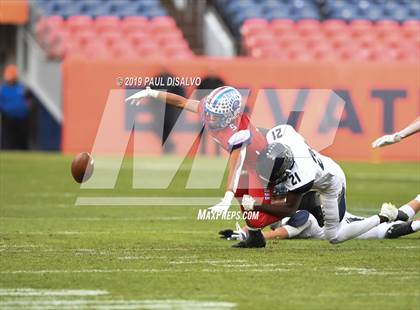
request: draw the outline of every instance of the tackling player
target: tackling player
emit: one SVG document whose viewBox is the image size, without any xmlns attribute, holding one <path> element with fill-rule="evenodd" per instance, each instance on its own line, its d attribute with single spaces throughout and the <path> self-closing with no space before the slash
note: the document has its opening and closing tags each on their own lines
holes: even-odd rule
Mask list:
<svg viewBox="0 0 420 310">
<path fill-rule="evenodd" d="M 269 187 L 273 184 L 283 183 L 288 191 L 285 201 L 278 201 L 269 205 L 256 203 L 252 197 L 244 197 L 242 203 L 246 211 L 261 211 L 273 215 L 280 215 L 286 210 L 291 213 L 296 210 L 302 198 L 303 194 L 314 189 L 320 193 L 324 218 L 324 231 L 326 239 L 335 244 L 357 237 L 383 222 L 394 221 L 398 214 L 397 209 L 389 204 L 383 204 L 379 214 L 360 221 L 354 222 L 348 225 L 341 225 L 346 209 L 345 195 L 346 181 L 344 173 L 340 167 L 330 158 L 322 155 L 313 150 L 308 146 L 303 137 L 299 134 L 290 125 L 280 125 L 270 130 L 267 134 L 267 139 L 270 144 L 266 148 L 258 157 L 257 166 L 258 175 Z"/>
<path fill-rule="evenodd" d="M 261 203 L 271 204 L 272 188 L 265 188 L 255 170 L 257 158 L 261 151 L 266 147 L 267 143 L 265 136 L 258 131 L 251 123 L 249 119 L 243 112 L 244 108 L 239 91 L 232 87 L 224 86 L 215 89 L 207 96 L 200 101 L 188 99 L 178 95 L 146 88 L 127 98 L 126 102 L 139 104 L 140 99 L 148 97 L 156 98 L 173 106 L 199 114 L 203 123 L 215 141 L 224 149 L 229 152 L 227 187 L 225 194 L 219 203 L 208 209 L 215 212 L 226 212 L 229 208 L 234 197 L 241 198 L 243 194 L 248 194 Z M 255 220 L 247 220 L 248 228 L 250 232 L 249 237 L 245 242 L 239 243 L 233 247 L 265 247 L 265 242 L 260 229 L 279 220 L 279 216 L 260 212 Z M 238 190 L 239 182 L 246 183 L 245 189 Z M 247 180 L 240 180 L 243 167 L 247 172 L 247 176 L 242 175 L 242 179 L 247 178 Z M 282 216 L 291 215 L 287 213 Z"/>
<path fill-rule="evenodd" d="M 325 235 L 323 229 L 314 216 L 305 210 L 298 211 L 289 218 L 285 218 L 276 224 L 272 231 L 268 231 L 263 233 L 266 240 L 279 239 L 289 239 L 293 238 L 300 239 L 325 239 Z M 375 227 L 363 234 L 359 235 L 356 239 L 377 239 L 396 238 L 416 232 L 420 230 L 420 219 L 414 220 L 412 219 L 420 210 L 420 194 L 416 198 L 399 208 L 397 221 L 389 223 L 383 223 Z M 247 233 L 246 226 L 243 230 L 237 223 L 235 231 L 231 230 L 224 230 L 219 233 L 221 237 L 230 240 L 243 240 Z M 343 226 L 356 221 L 364 220 L 363 217 L 356 216 L 346 211 L 343 221 Z"/>
</svg>

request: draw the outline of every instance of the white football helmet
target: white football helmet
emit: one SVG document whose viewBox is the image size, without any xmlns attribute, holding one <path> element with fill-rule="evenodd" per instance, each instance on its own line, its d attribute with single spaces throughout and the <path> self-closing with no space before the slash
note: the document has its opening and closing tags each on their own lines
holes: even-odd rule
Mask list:
<svg viewBox="0 0 420 310">
<path fill-rule="evenodd" d="M 225 86 L 214 89 L 205 99 L 204 122 L 208 125 L 210 129 L 217 130 L 222 129 L 228 126 L 235 119 L 240 115 L 241 111 L 241 101 L 242 97 L 238 90 L 232 87 L 228 86 Z"/>
</svg>

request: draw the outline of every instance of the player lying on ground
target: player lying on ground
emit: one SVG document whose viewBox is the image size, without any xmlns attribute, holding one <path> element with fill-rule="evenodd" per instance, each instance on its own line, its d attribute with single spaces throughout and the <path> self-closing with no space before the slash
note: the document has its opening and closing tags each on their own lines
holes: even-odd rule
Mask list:
<svg viewBox="0 0 420 310">
<path fill-rule="evenodd" d="M 272 225 L 272 230 L 263 233 L 266 240 L 279 239 L 291 239 L 289 238 L 304 239 L 310 238 L 315 239 L 325 239 L 324 231 L 318 220 L 306 210 L 299 210 L 291 218 L 285 218 L 279 222 Z M 383 223 L 375 227 L 363 234 L 355 238 L 357 239 L 375 239 L 396 238 L 416 232 L 420 230 L 420 219 L 414 220 L 412 219 L 420 210 L 420 194 L 415 199 L 400 207 L 397 221 L 388 223 Z M 230 240 L 244 240 L 247 235 L 246 227 L 241 228 L 237 222 L 235 230 L 226 229 L 219 232 L 220 237 Z M 346 211 L 343 222 L 343 226 L 356 221 L 364 220 L 366 218 L 353 215 Z"/>
<path fill-rule="evenodd" d="M 196 100 L 191 100 L 175 94 L 149 89 L 142 90 L 127 98 L 126 102 L 139 105 L 141 98 L 152 97 L 176 107 L 200 114 L 203 124 L 216 142 L 224 149 L 229 152 L 227 187 L 225 195 L 221 202 L 210 208 L 211 211 L 224 212 L 228 210 L 235 195 L 238 198 L 245 194 L 252 195 L 259 203 L 270 204 L 271 196 L 270 189 L 264 187 L 255 170 L 257 155 L 266 147 L 267 143 L 264 135 L 259 132 L 251 123 L 247 115 L 243 114 L 244 107 L 240 93 L 233 87 L 224 86 L 216 89 L 200 101 Z M 260 212 L 257 219 L 246 221 L 250 232 L 247 242 L 238 243 L 235 247 L 265 247 L 265 242 L 260 229 L 281 219 L 278 215 L 275 216 Z M 244 187 L 238 188 L 238 183 L 246 183 Z M 242 169 L 246 170 L 247 176 L 241 175 Z M 287 209 L 283 215 L 290 216 Z"/>
<path fill-rule="evenodd" d="M 258 157 L 257 164 L 257 170 L 258 174 L 268 187 L 277 184 L 283 183 L 287 190 L 286 200 L 278 200 L 269 204 L 257 204 L 251 195 L 245 195 L 242 201 L 242 205 L 246 211 L 260 211 L 277 216 L 284 214 L 285 210 L 296 211 L 304 193 L 312 190 L 319 191 L 324 215 L 324 237 L 332 243 L 339 243 L 356 237 L 368 231 L 381 223 L 393 221 L 397 218 L 398 210 L 394 207 L 387 204 L 383 205 L 379 214 L 347 225 L 342 224 L 346 209 L 345 195 L 346 187 L 346 179 L 343 171 L 331 158 L 324 156 L 311 149 L 306 143 L 302 136 L 289 125 L 280 125 L 270 130 L 267 134 L 267 139 L 270 143 Z"/>
<path fill-rule="evenodd" d="M 377 148 L 392 144 L 399 142 L 403 139 L 420 131 L 420 117 L 419 117 L 409 125 L 400 131 L 389 135 L 385 135 L 379 138 L 372 143 L 372 148 Z"/>
</svg>

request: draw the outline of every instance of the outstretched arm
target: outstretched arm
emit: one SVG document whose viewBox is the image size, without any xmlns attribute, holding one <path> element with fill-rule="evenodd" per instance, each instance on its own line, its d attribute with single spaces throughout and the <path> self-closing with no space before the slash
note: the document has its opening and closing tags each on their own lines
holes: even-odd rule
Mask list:
<svg viewBox="0 0 420 310">
<path fill-rule="evenodd" d="M 219 212 L 223 212 L 228 210 L 231 204 L 238 186 L 239 180 L 243 165 L 246 153 L 246 145 L 242 145 L 241 148 L 237 148 L 232 151 L 228 163 L 228 167 L 227 186 L 225 194 L 221 201 L 217 204 L 209 208 L 210 211 Z"/>
<path fill-rule="evenodd" d="M 254 206 L 254 211 L 261 211 L 268 214 L 280 217 L 290 216 L 295 213 L 302 199 L 303 195 L 302 193 L 298 193 L 288 192 L 285 200 L 283 199 L 272 199 L 271 204 L 266 204 L 258 205 Z"/>
<path fill-rule="evenodd" d="M 396 143 L 407 137 L 416 133 L 420 131 L 420 117 L 419 117 L 409 125 L 400 131 L 389 135 L 385 135 L 379 138 L 372 143 L 372 148 L 377 148 Z"/>
<path fill-rule="evenodd" d="M 199 100 L 194 100 L 188 99 L 182 96 L 167 92 L 155 90 L 152 90 L 149 86 L 147 88 L 138 92 L 127 98 L 126 98 L 125 102 L 127 103 L 139 105 L 142 98 L 152 97 L 157 99 L 164 103 L 168 104 L 181 109 L 185 109 L 189 111 L 197 113 L 198 112 Z"/>
</svg>

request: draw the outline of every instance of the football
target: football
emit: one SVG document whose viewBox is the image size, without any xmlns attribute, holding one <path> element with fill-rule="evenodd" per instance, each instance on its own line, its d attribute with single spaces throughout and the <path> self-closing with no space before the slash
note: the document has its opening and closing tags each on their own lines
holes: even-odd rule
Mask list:
<svg viewBox="0 0 420 310">
<path fill-rule="evenodd" d="M 93 172 L 94 168 L 94 161 L 92 157 L 89 153 L 85 152 L 81 152 L 83 153 L 80 153 L 73 159 L 71 167 L 71 172 L 74 179 L 77 183 L 81 183 L 87 181 L 91 176 Z"/>
</svg>

